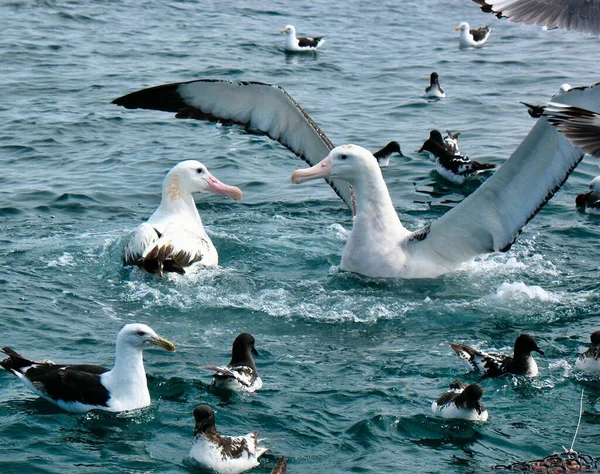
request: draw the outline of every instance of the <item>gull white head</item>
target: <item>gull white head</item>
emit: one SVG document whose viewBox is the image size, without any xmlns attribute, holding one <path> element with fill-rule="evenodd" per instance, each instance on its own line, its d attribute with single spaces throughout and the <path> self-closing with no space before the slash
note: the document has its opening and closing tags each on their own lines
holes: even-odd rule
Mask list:
<svg viewBox="0 0 600 474">
<path fill-rule="evenodd" d="M 461 31 L 461 33 L 464 32 L 469 32 L 470 28 L 469 23 L 465 22 L 461 22 L 456 28 L 455 26 L 455 31 Z"/>
<path fill-rule="evenodd" d="M 182 194 L 205 193 L 212 193 L 224 195 L 238 201 L 242 198 L 242 191 L 237 187 L 224 184 L 211 174 L 203 164 L 195 160 L 186 160 L 178 164 L 169 171 L 165 178 L 163 185 L 163 195 L 167 194 L 168 198 L 174 201 L 180 198 Z"/>
<path fill-rule="evenodd" d="M 153 345 L 160 347 L 170 352 L 174 352 L 175 348 L 174 344 L 167 340 L 159 336 L 148 326 L 144 324 L 135 323 L 133 324 L 127 324 L 122 328 L 117 337 L 117 348 L 128 347 L 140 350 L 140 351 Z"/>
<path fill-rule="evenodd" d="M 298 184 L 302 182 L 319 178 L 324 178 L 341 179 L 352 184 L 358 180 L 362 176 L 367 176 L 375 172 L 381 173 L 378 162 L 371 152 L 357 145 L 348 144 L 336 147 L 330 151 L 329 155 L 313 167 L 305 169 L 297 170 L 292 174 L 291 179 L 294 184 Z"/>
<path fill-rule="evenodd" d="M 559 92 L 567 92 L 571 90 L 573 88 L 567 83 L 565 83 L 560 86 Z"/>
<path fill-rule="evenodd" d="M 296 35 L 296 30 L 294 26 L 292 25 L 286 25 L 280 32 L 280 34 L 288 34 L 286 35 L 291 36 L 295 37 Z"/>
</svg>

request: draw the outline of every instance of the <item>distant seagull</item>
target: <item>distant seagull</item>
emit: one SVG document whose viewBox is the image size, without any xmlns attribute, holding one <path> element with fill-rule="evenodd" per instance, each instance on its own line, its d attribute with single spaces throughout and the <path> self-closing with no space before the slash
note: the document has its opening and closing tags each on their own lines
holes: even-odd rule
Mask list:
<svg viewBox="0 0 600 474">
<path fill-rule="evenodd" d="M 193 198 L 192 193 L 217 193 L 239 200 L 243 197 L 241 190 L 237 187 L 226 185 L 213 176 L 202 163 L 189 159 L 178 164 L 168 172 L 163 182 L 161 204 L 148 220 L 137 228 L 125 248 L 123 259 L 125 265 L 136 265 L 151 273 L 156 273 L 161 277 L 166 271 L 184 274 L 187 268 L 195 264 L 207 267 L 218 266 L 218 253 L 205 230 Z"/>
<path fill-rule="evenodd" d="M 378 162 L 380 167 L 387 167 L 389 164 L 390 157 L 393 153 L 397 153 L 401 157 L 403 157 L 399 143 L 396 141 L 391 141 L 381 149 L 373 153 Z"/>
<path fill-rule="evenodd" d="M 282 34 L 286 34 L 286 39 L 285 50 L 288 52 L 314 52 L 324 44 L 325 40 L 322 36 L 304 37 L 296 38 L 296 28 L 292 25 L 287 25 L 279 32 Z"/>
<path fill-rule="evenodd" d="M 215 386 L 233 391 L 248 392 L 253 392 L 262 388 L 263 383 L 258 373 L 252 354 L 259 355 L 255 347 L 255 339 L 250 333 L 242 333 L 236 337 L 232 347 L 232 355 L 231 360 L 228 365 L 224 367 L 212 366 L 206 366 L 202 368 L 217 371 L 213 376 Z"/>
<path fill-rule="evenodd" d="M 193 443 L 188 455 L 204 467 L 212 470 L 219 474 L 240 474 L 259 465 L 258 458 L 270 448 L 259 447 L 258 431 L 242 436 L 222 436 L 216 431 L 214 410 L 207 405 L 199 405 L 194 410 L 195 426 Z"/>
<path fill-rule="evenodd" d="M 428 98 L 444 98 L 445 94 L 444 90 L 439 83 L 439 78 L 437 73 L 433 72 L 430 76 L 430 84 L 425 89 L 425 96 Z"/>
<path fill-rule="evenodd" d="M 281 456 L 271 472 L 271 474 L 286 474 L 287 472 L 287 459 L 285 456 Z"/>
<path fill-rule="evenodd" d="M 452 154 L 456 155 L 460 154 L 459 146 L 458 143 L 458 139 L 460 135 L 460 132 L 453 133 L 447 130 L 447 135 L 444 139 L 444 145 Z"/>
<path fill-rule="evenodd" d="M 480 5 L 483 12 L 495 14 L 499 18 L 505 17 L 512 22 L 520 22 L 528 24 L 533 24 L 551 29 L 557 28 L 576 31 L 595 36 L 600 36 L 600 3 L 596 0 L 476 0 L 472 0 Z"/>
<path fill-rule="evenodd" d="M 118 412 L 142 408 L 151 404 L 142 355 L 142 350 L 153 345 L 174 353 L 176 347 L 169 341 L 160 337 L 149 327 L 143 324 L 128 324 L 122 328 L 117 337 L 115 363 L 112 370 L 98 365 L 80 364 L 56 364 L 50 361 L 36 362 L 26 359 L 7 346 L 1 350 L 10 357 L 0 362 L 0 366 L 16 375 L 24 385 L 38 395 L 65 410 L 72 412 L 84 412 L 95 409 L 113 412 Z"/>
<path fill-rule="evenodd" d="M 481 374 L 485 377 L 494 377 L 506 374 L 522 375 L 526 377 L 533 377 L 538 375 L 538 368 L 536 363 L 531 354 L 533 350 L 543 355 L 544 353 L 538 346 L 534 338 L 528 334 L 522 334 L 515 340 L 514 351 L 512 356 L 500 354 L 487 353 L 463 344 L 448 343 L 455 352 L 455 353 L 469 364 L 472 370 Z"/>
<path fill-rule="evenodd" d="M 440 132 L 434 129 L 430 132 L 430 136 L 423 144 L 419 151 L 420 152 L 426 151 L 432 154 L 436 159 L 436 171 L 443 177 L 448 180 L 457 184 L 462 184 L 467 177 L 475 175 L 488 170 L 494 169 L 496 165 L 492 163 L 481 163 L 470 159 L 466 156 L 452 154 L 446 147 Z"/>
<path fill-rule="evenodd" d="M 442 394 L 437 400 L 432 403 L 432 409 L 433 413 L 444 418 L 451 419 L 459 419 L 475 421 L 487 421 L 488 417 L 488 413 L 481 401 L 483 390 L 479 385 L 475 384 L 467 385 L 457 380 L 457 381 L 450 385 L 450 389 Z"/>
<path fill-rule="evenodd" d="M 292 179 L 295 184 L 314 179 L 324 179 L 355 216 L 350 234 L 342 252 L 340 270 L 378 278 L 433 278 L 460 268 L 467 262 L 491 253 L 508 251 L 522 229 L 557 191 L 583 157 L 581 151 L 570 145 L 544 118 L 537 121 L 518 147 L 496 172 L 474 192 L 439 218 L 413 232 L 404 226 L 391 198 L 379 166 L 372 153 L 360 146 L 349 144 L 336 147 L 310 115 L 280 86 L 249 81 L 234 81 L 218 79 L 201 79 L 187 82 L 167 84 L 136 91 L 115 99 L 113 103 L 130 109 L 141 108 L 174 112 L 176 117 L 237 124 L 254 132 L 260 131 L 280 143 L 312 167 L 293 172 Z M 563 100 L 576 100 L 582 103 L 598 103 L 600 88 L 591 86 L 566 92 Z M 365 111 L 354 112 L 354 119 Z"/>
<path fill-rule="evenodd" d="M 467 48 L 471 47 L 480 48 L 486 43 L 491 33 L 491 29 L 487 26 L 484 26 L 477 29 L 470 29 L 468 22 L 463 22 L 455 28 L 455 31 L 460 31 L 459 38 L 459 44 L 461 48 Z"/>
<path fill-rule="evenodd" d="M 596 331 L 591 334 L 590 339 L 591 343 L 589 348 L 576 360 L 576 368 L 588 373 L 600 373 L 600 331 Z"/>
</svg>

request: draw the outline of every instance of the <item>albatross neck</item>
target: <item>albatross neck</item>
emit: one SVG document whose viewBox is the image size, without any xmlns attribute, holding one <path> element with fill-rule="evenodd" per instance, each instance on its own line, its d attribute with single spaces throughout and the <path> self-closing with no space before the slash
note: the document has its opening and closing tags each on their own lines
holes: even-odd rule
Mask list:
<svg viewBox="0 0 600 474">
<path fill-rule="evenodd" d="M 366 226 L 370 229 L 379 232 L 384 232 L 389 235 L 394 233 L 405 234 L 409 234 L 409 232 L 402 224 L 394 207 L 386 184 L 379 168 L 374 173 L 362 173 L 357 180 L 352 183 L 356 198 L 356 214 L 354 227 Z"/>
<path fill-rule="evenodd" d="M 190 192 L 181 189 L 178 176 L 175 175 L 166 179 L 163 185 L 161 204 L 160 203 L 159 209 L 167 214 L 177 213 L 186 214 L 201 223 L 201 219 L 195 204 L 192 194 Z"/>
</svg>

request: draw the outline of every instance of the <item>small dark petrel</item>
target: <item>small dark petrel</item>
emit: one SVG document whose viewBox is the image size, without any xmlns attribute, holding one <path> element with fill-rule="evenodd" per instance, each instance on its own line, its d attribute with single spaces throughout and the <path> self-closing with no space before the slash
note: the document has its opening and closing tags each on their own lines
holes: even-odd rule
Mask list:
<svg viewBox="0 0 600 474">
<path fill-rule="evenodd" d="M 287 459 L 284 455 L 278 461 L 271 472 L 271 474 L 286 474 L 287 470 Z"/>
<path fill-rule="evenodd" d="M 209 405 L 199 405 L 194 410 L 195 426 L 193 443 L 189 453 L 189 456 L 205 467 L 221 474 L 240 474 L 259 465 L 258 458 L 270 448 L 259 447 L 258 431 L 243 436 L 221 436 L 217 431 L 215 425 L 215 413 Z"/>
<path fill-rule="evenodd" d="M 487 26 L 484 26 L 477 29 L 470 29 L 468 22 L 461 22 L 455 29 L 455 31 L 460 31 L 459 38 L 459 42 L 460 48 L 466 48 L 473 47 L 478 48 L 483 46 L 487 41 L 491 33 L 491 29 Z"/>
<path fill-rule="evenodd" d="M 450 385 L 450 389 L 442 394 L 437 400 L 432 403 L 432 410 L 435 414 L 444 418 L 453 419 L 461 419 L 475 421 L 487 421 L 488 417 L 488 412 L 480 401 L 484 390 L 477 384 L 467 385 L 457 380 L 457 381 Z"/>
<path fill-rule="evenodd" d="M 526 334 L 521 334 L 515 341 L 513 356 L 487 353 L 463 344 L 459 344 L 449 343 L 453 350 L 463 359 L 468 363 L 473 371 L 480 373 L 485 377 L 494 377 L 506 374 L 522 375 L 526 377 L 533 377 L 538 375 L 538 368 L 536 363 L 531 354 L 533 350 L 543 355 L 544 353 L 538 346 L 533 336 Z"/>
<path fill-rule="evenodd" d="M 388 167 L 389 163 L 390 156 L 394 153 L 398 153 L 399 156 L 403 157 L 399 143 L 396 141 L 391 141 L 385 146 L 379 150 L 373 153 L 378 162 L 381 167 Z"/>
<path fill-rule="evenodd" d="M 430 84 L 425 89 L 425 96 L 429 98 L 444 98 L 445 94 L 444 90 L 439 83 L 439 77 L 437 73 L 433 72 L 430 76 Z"/>
<path fill-rule="evenodd" d="M 138 409 L 150 405 L 150 395 L 148 390 L 142 355 L 143 349 L 155 345 L 172 352 L 176 349 L 171 342 L 158 336 L 151 328 L 143 324 L 127 324 L 117 335 L 115 364 L 112 370 L 101 366 L 85 364 L 56 364 L 49 361 L 37 362 L 26 359 L 7 346 L 1 350 L 10 357 L 0 362 L 1 366 L 15 375 L 33 392 L 63 409 L 72 412 L 84 412 L 94 409 L 116 412 Z"/>
<path fill-rule="evenodd" d="M 590 338 L 591 344 L 587 351 L 580 355 L 575 364 L 577 369 L 590 373 L 600 373 L 600 361 L 598 360 L 600 356 L 600 331 L 596 331 L 591 334 Z"/>
<path fill-rule="evenodd" d="M 448 150 L 444 143 L 440 132 L 434 129 L 430 132 L 430 136 L 423 144 L 418 152 L 427 151 L 436 157 L 436 170 L 441 176 L 450 181 L 459 184 L 464 182 L 466 177 L 488 170 L 495 168 L 497 165 L 490 163 L 480 163 L 470 159 L 466 156 L 462 155 L 455 155 Z"/>
<path fill-rule="evenodd" d="M 214 386 L 234 391 L 253 392 L 262 388 L 262 381 L 258 374 L 257 369 L 252 354 L 258 355 L 255 345 L 255 339 L 250 333 L 242 333 L 236 337 L 232 347 L 232 355 L 231 360 L 228 365 L 224 367 L 212 366 L 206 366 L 202 368 L 217 371 L 213 374 Z"/>
<path fill-rule="evenodd" d="M 282 34 L 286 34 L 286 39 L 285 50 L 288 52 L 314 52 L 324 44 L 325 40 L 322 36 L 304 37 L 296 38 L 296 28 L 292 25 L 287 25 L 279 32 Z"/>
</svg>

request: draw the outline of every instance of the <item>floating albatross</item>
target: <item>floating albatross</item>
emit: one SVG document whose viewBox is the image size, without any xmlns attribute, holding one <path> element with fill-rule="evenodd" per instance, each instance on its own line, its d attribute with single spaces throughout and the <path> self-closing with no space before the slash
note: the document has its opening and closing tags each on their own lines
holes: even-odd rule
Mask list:
<svg viewBox="0 0 600 474">
<path fill-rule="evenodd" d="M 204 227 L 192 196 L 193 193 L 217 193 L 239 200 L 243 197 L 241 190 L 237 187 L 226 185 L 213 176 L 202 163 L 194 160 L 188 160 L 179 163 L 168 172 L 163 182 L 161 203 L 148 220 L 137 228 L 124 249 L 123 261 L 127 265 L 136 265 L 151 273 L 157 273 L 160 277 L 165 272 L 185 273 L 185 269 L 195 264 L 211 268 L 218 264 L 218 253 Z"/>
<path fill-rule="evenodd" d="M 10 357 L 0 362 L 1 366 L 15 375 L 31 390 L 38 395 L 65 410 L 73 412 L 84 412 L 94 409 L 116 412 L 138 409 L 150 405 L 150 399 L 142 355 L 143 349 L 154 345 L 171 352 L 175 351 L 175 346 L 169 341 L 160 337 L 149 327 L 143 324 L 128 324 L 122 328 L 117 337 L 115 363 L 111 370 L 102 366 L 86 364 L 57 364 L 48 361 L 37 362 L 27 359 L 8 347 L 1 350 Z"/>
<path fill-rule="evenodd" d="M 464 263 L 493 252 L 507 251 L 518 236 L 522 228 L 544 205 L 561 186 L 583 156 L 542 117 L 507 161 L 476 191 L 444 215 L 416 232 L 411 232 L 403 226 L 393 205 L 377 161 L 369 151 L 356 145 L 346 145 L 336 148 L 306 112 L 282 87 L 256 82 L 239 82 L 211 79 L 164 85 L 138 91 L 116 99 L 112 103 L 129 108 L 144 108 L 175 112 L 177 117 L 236 123 L 253 130 L 261 131 L 285 146 L 313 167 L 295 172 L 291 177 L 295 183 L 319 177 L 325 178 L 356 216 L 342 255 L 341 269 L 373 277 L 432 278 L 457 269 Z M 563 102 L 574 101 L 582 105 L 594 101 L 600 111 L 598 87 L 571 90 L 554 98 Z"/>
<path fill-rule="evenodd" d="M 480 5 L 483 12 L 495 14 L 499 18 L 505 17 L 512 22 L 521 22 L 527 24 L 533 24 L 551 29 L 558 28 L 577 31 L 590 35 L 600 36 L 600 3 L 594 0 L 472 0 Z"/>
</svg>

